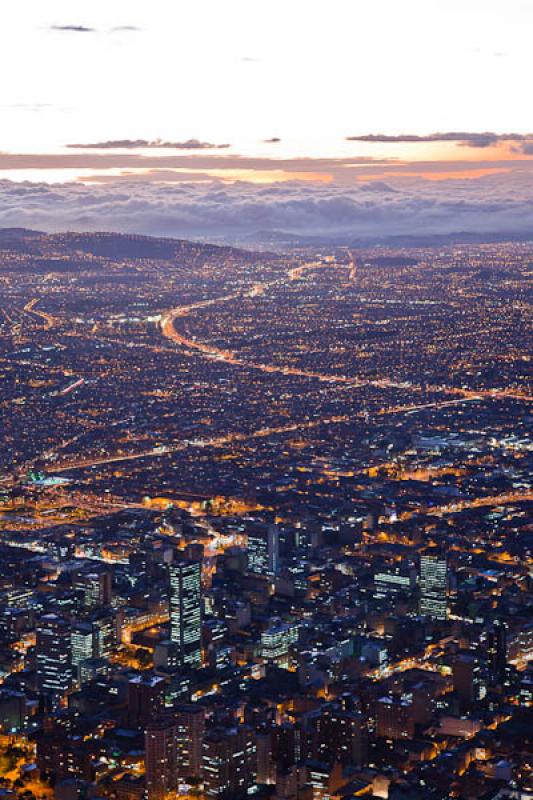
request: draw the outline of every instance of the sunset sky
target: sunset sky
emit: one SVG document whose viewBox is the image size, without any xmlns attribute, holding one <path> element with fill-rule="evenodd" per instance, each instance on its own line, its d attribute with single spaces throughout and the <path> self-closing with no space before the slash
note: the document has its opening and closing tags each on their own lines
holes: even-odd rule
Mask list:
<svg viewBox="0 0 533 800">
<path fill-rule="evenodd" d="M 0 11 L 2 85 L 0 91 L 0 224 L 58 229 L 111 227 L 161 234 L 237 238 L 258 229 L 340 232 L 368 235 L 407 233 L 420 224 L 431 233 L 454 229 L 521 232 L 532 227 L 533 130 L 531 97 L 533 1 L 527 0 L 390 0 L 192 0 L 2 0 Z M 452 222 L 454 203 L 462 209 L 462 219 Z"/>
</svg>

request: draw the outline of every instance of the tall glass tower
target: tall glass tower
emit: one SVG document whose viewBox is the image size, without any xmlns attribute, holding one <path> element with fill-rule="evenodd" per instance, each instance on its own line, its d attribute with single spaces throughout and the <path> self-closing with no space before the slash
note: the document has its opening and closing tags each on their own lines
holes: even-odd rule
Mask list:
<svg viewBox="0 0 533 800">
<path fill-rule="evenodd" d="M 447 576 L 447 558 L 436 555 L 422 555 L 420 561 L 420 593 L 419 610 L 420 614 L 437 619 L 446 619 L 448 614 L 447 601 L 447 591 L 448 587 Z"/>
<path fill-rule="evenodd" d="M 172 563 L 169 567 L 170 589 L 170 638 L 177 645 L 179 665 L 197 668 L 201 666 L 201 562 L 184 560 Z"/>
<path fill-rule="evenodd" d="M 52 696 L 58 700 L 62 698 L 71 686 L 71 649 L 70 630 L 68 624 L 63 618 L 53 614 L 46 614 L 39 620 L 36 632 L 36 650 L 37 684 L 39 691 L 43 694 Z"/>
<path fill-rule="evenodd" d="M 259 523 L 249 527 L 247 531 L 248 541 L 248 570 L 254 574 L 274 576 L 277 574 L 279 567 L 279 532 L 276 525 L 266 525 Z"/>
</svg>

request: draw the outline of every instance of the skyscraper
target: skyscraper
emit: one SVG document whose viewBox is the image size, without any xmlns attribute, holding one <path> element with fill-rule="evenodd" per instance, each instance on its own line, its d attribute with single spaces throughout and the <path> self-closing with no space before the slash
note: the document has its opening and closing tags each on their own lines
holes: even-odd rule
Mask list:
<svg viewBox="0 0 533 800">
<path fill-rule="evenodd" d="M 487 671 L 483 662 L 475 652 L 464 652 L 458 654 L 453 665 L 453 685 L 455 691 L 466 708 L 470 708 L 475 703 L 481 700 L 486 696 L 487 686 Z"/>
<path fill-rule="evenodd" d="M 63 618 L 53 614 L 47 614 L 41 618 L 37 626 L 36 637 L 37 686 L 41 693 L 52 696 L 57 700 L 61 698 L 71 686 L 71 661 L 70 657 L 71 643 L 69 626 Z"/>
<path fill-rule="evenodd" d="M 111 573 L 107 570 L 103 570 L 98 572 L 82 572 L 77 575 L 74 582 L 74 588 L 83 593 L 83 603 L 86 608 L 98 608 L 111 604 L 112 594 L 112 578 Z"/>
<path fill-rule="evenodd" d="M 117 640 L 117 622 L 116 613 L 111 609 L 102 609 L 95 612 L 91 615 L 90 620 L 92 625 L 95 644 L 95 655 L 101 658 L 109 658 L 114 650 Z"/>
<path fill-rule="evenodd" d="M 76 681 L 80 681 L 81 675 L 81 665 L 84 661 L 94 658 L 95 654 L 94 641 L 94 633 L 91 623 L 80 623 L 73 628 L 71 632 L 71 663 L 73 671 L 73 676 Z"/>
<path fill-rule="evenodd" d="M 169 792 L 176 792 L 177 784 L 176 726 L 173 718 L 163 718 L 148 724 L 145 733 L 145 756 L 146 788 L 147 800 L 163 800 Z"/>
<path fill-rule="evenodd" d="M 184 666 L 189 666 L 196 668 L 201 667 L 201 561 L 176 561 L 169 566 L 170 590 L 170 630 L 171 640 L 177 645 L 179 663 Z"/>
<path fill-rule="evenodd" d="M 507 627 L 505 623 L 499 620 L 495 620 L 487 634 L 487 656 L 489 676 L 489 681 L 491 686 L 497 686 L 504 684 L 507 664 Z"/>
<path fill-rule="evenodd" d="M 175 711 L 176 729 L 177 769 L 177 778 L 185 782 L 192 778 L 199 778 L 201 773 L 202 757 L 202 746 L 205 729 L 205 709 L 198 704 L 178 706 Z"/>
<path fill-rule="evenodd" d="M 248 540 L 248 567 L 249 571 L 256 574 L 273 576 L 277 574 L 279 566 L 279 532 L 276 525 L 268 525 L 256 523 L 247 530 Z"/>
<path fill-rule="evenodd" d="M 267 661 L 271 661 L 277 664 L 283 668 L 289 668 L 289 652 L 291 645 L 298 640 L 299 632 L 299 625 L 293 624 L 278 622 L 261 633 L 261 655 Z"/>
<path fill-rule="evenodd" d="M 436 555 L 422 555 L 420 561 L 420 595 L 419 608 L 420 614 L 437 619 L 446 619 L 448 614 L 447 603 L 447 558 Z"/>
<path fill-rule="evenodd" d="M 239 800 L 246 797 L 250 788 L 254 786 L 256 780 L 257 766 L 256 744 L 254 731 L 248 726 L 241 725 L 235 728 L 211 730 L 204 738 L 203 747 L 202 774 L 206 798 L 232 798 L 232 800 Z"/>
<path fill-rule="evenodd" d="M 164 701 L 165 682 L 162 677 L 155 675 L 144 676 L 140 675 L 131 679 L 128 684 L 128 721 L 131 726 L 141 726 L 157 719 L 162 713 L 164 709 Z"/>
</svg>

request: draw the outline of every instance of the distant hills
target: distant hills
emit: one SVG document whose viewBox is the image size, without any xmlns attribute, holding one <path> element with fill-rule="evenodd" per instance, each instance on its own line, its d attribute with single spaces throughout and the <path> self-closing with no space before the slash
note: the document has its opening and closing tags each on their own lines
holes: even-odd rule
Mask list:
<svg viewBox="0 0 533 800">
<path fill-rule="evenodd" d="M 378 236 L 354 238 L 347 234 L 320 234 L 312 235 L 304 234 L 300 235 L 290 232 L 276 230 L 270 231 L 258 231 L 246 237 L 251 247 L 268 246 L 272 248 L 319 247 L 319 246 L 330 247 L 342 246 L 356 249 L 378 247 L 403 248 L 434 247 L 467 244 L 485 244 L 514 241 L 519 242 L 533 241 L 533 228 L 531 232 L 519 233 L 515 231 L 489 232 L 483 233 L 467 231 L 459 231 L 451 233 Z"/>
<path fill-rule="evenodd" d="M 30 257 L 32 268 L 36 271 L 44 270 L 73 271 L 87 267 L 87 258 L 134 261 L 152 260 L 174 262 L 181 261 L 198 264 L 219 259 L 234 259 L 239 262 L 256 261 L 259 255 L 248 250 L 185 240 L 105 232 L 85 233 L 70 232 L 55 234 L 47 234 L 43 232 L 24 228 L 0 228 L 0 256 L 9 254 Z M 268 254 L 262 253 L 261 258 L 268 258 Z"/>
<path fill-rule="evenodd" d="M 328 235 L 299 235 L 281 231 L 259 231 L 248 236 L 244 248 L 233 246 L 180 239 L 108 232 L 71 232 L 48 234 L 41 231 L 23 228 L 0 228 L 0 258 L 8 253 L 31 257 L 31 268 L 35 271 L 75 271 L 88 268 L 87 261 L 94 258 L 93 268 L 97 269 L 99 260 L 138 262 L 149 261 L 194 263 L 198 266 L 221 258 L 247 263 L 278 258 L 273 251 L 320 247 L 343 247 L 367 249 L 376 247 L 403 248 L 434 247 L 533 240 L 533 233 L 519 236 L 514 232 L 489 233 L 483 234 L 465 231 L 447 234 L 405 235 L 365 238 L 357 238 Z"/>
</svg>

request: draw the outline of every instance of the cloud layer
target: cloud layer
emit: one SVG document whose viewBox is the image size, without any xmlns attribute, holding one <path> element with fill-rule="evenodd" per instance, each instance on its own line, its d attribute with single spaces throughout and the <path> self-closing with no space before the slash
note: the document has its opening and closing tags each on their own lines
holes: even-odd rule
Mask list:
<svg viewBox="0 0 533 800">
<path fill-rule="evenodd" d="M 0 226 L 21 226 L 53 231 L 68 229 L 81 230 L 105 230 L 230 241 L 252 241 L 277 231 L 299 236 L 322 236 L 343 242 L 357 240 L 376 241 L 398 236 L 446 235 L 464 231 L 490 235 L 501 233 L 533 237 L 533 185 L 530 172 L 491 175 L 475 180 L 423 181 L 416 177 L 393 178 L 385 182 L 364 183 L 347 187 L 331 184 L 322 185 L 293 182 L 263 186 L 240 182 L 229 184 L 216 181 L 165 185 L 131 181 L 101 185 L 21 183 L 0 180 Z"/>
</svg>

